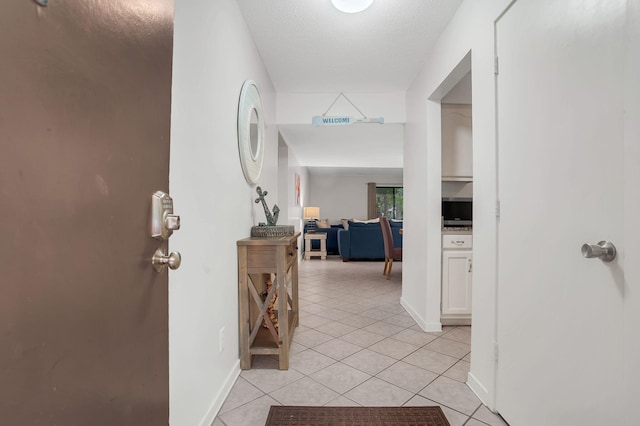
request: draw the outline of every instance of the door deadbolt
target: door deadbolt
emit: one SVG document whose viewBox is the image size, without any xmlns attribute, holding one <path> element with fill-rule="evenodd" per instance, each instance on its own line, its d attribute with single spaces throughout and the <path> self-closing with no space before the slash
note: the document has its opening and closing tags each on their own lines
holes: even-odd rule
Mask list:
<svg viewBox="0 0 640 426">
<path fill-rule="evenodd" d="M 180 229 L 180 216 L 173 214 L 173 199 L 167 194 L 161 191 L 157 191 L 152 195 L 151 218 L 151 234 L 152 238 L 163 241 L 168 239 L 172 234 L 174 230 Z"/>
</svg>

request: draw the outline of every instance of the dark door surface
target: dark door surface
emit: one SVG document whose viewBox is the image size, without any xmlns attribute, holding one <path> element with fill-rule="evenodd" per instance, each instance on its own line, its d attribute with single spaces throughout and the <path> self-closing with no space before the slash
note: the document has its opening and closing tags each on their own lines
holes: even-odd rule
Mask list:
<svg viewBox="0 0 640 426">
<path fill-rule="evenodd" d="M 173 0 L 50 0 L 47 8 L 27 0 L 3 0 L 0 6 L 0 189 L 1 203 L 0 236 L 0 423 L 10 425 L 155 425 L 168 423 L 168 341 L 167 270 L 157 274 L 149 262 L 155 249 L 167 245 L 150 239 L 148 227 L 151 195 L 157 190 L 168 191 Z"/>
</svg>

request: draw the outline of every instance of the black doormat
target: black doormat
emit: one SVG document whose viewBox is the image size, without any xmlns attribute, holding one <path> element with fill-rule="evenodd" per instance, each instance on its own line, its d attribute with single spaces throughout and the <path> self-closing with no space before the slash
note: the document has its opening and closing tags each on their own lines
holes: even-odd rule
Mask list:
<svg viewBox="0 0 640 426">
<path fill-rule="evenodd" d="M 451 426 L 440 407 L 321 407 L 299 406 L 271 406 L 265 426 L 405 426 Z"/>
</svg>

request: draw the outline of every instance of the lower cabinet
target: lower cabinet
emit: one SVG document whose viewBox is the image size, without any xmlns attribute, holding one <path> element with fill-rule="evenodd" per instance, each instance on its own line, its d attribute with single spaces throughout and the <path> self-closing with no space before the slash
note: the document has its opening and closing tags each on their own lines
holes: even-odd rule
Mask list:
<svg viewBox="0 0 640 426">
<path fill-rule="evenodd" d="M 469 240 L 468 247 L 463 246 L 468 244 L 460 244 L 464 247 L 459 248 L 448 248 L 443 243 L 442 260 L 442 295 L 441 318 L 443 324 L 458 325 L 470 324 L 472 308 L 472 253 Z"/>
</svg>

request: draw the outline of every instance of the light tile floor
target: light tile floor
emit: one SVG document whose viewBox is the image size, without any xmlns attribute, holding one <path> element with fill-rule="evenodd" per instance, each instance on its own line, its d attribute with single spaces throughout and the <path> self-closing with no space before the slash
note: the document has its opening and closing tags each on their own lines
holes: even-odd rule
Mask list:
<svg viewBox="0 0 640 426">
<path fill-rule="evenodd" d="M 330 256 L 325 260 L 314 259 L 300 262 L 299 275 L 300 326 L 296 329 L 291 350 L 289 371 L 277 370 L 277 358 L 270 356 L 255 356 L 251 369 L 242 372 L 214 422 L 214 426 L 263 426 L 271 405 L 391 406 L 441 406 L 452 426 L 505 426 L 505 422 L 487 409 L 464 383 L 470 366 L 470 327 L 445 327 L 442 333 L 424 333 L 400 305 L 402 264 L 395 261 L 390 281 L 382 276 L 383 262 L 342 262 L 339 258 Z"/>
</svg>

